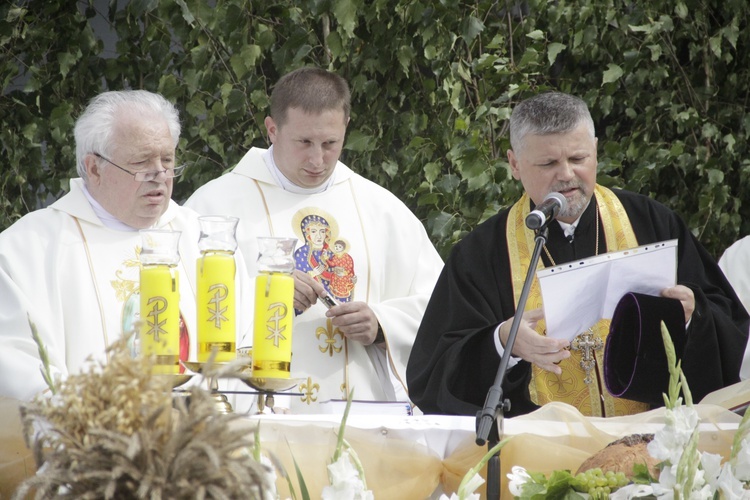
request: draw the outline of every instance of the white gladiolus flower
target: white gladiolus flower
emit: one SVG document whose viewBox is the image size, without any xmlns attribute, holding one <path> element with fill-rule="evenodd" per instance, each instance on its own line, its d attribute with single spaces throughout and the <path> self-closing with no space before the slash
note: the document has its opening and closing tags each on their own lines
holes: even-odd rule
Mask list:
<svg viewBox="0 0 750 500">
<path fill-rule="evenodd" d="M 631 484 L 621 488 L 610 494 L 610 500 L 627 500 L 654 495 L 653 489 L 651 485 L 635 484 Z"/>
<path fill-rule="evenodd" d="M 480 500 L 480 494 L 474 493 L 476 489 L 480 487 L 485 481 L 479 474 L 475 474 L 468 482 L 465 487 L 465 492 L 467 493 L 466 500 Z"/>
<path fill-rule="evenodd" d="M 722 467 L 721 472 L 716 482 L 715 487 L 716 491 L 721 492 L 723 498 L 730 499 L 750 499 L 750 490 L 745 490 L 742 482 L 734 474 L 731 466 L 727 463 Z M 745 447 L 743 445 L 743 452 Z"/>
<path fill-rule="evenodd" d="M 322 500 L 373 500 L 374 498 L 371 490 L 365 490 L 364 484 L 359 475 L 357 470 L 351 462 L 348 454 L 345 450 L 336 462 L 328 465 L 329 478 L 331 484 L 323 489 L 321 496 Z"/>
<path fill-rule="evenodd" d="M 695 483 L 689 497 L 690 500 L 710 500 L 714 498 L 714 489 L 708 484 L 703 480 L 703 475 L 701 470 L 698 470 L 696 476 L 697 479 L 700 475 L 700 482 Z M 700 484 L 700 487 L 697 485 Z"/>
<path fill-rule="evenodd" d="M 695 472 L 694 480 L 693 485 L 693 491 L 701 491 L 705 489 L 705 487 L 709 486 L 705 478 L 705 472 L 702 468 L 698 468 Z"/>
<path fill-rule="evenodd" d="M 507 474 L 509 481 L 508 487 L 512 495 L 517 496 L 521 496 L 521 490 L 524 484 L 528 482 L 531 478 L 530 476 L 524 468 L 519 466 L 513 466 L 510 473 Z"/>
<path fill-rule="evenodd" d="M 661 470 L 658 483 L 652 483 L 654 495 L 658 498 L 674 498 L 674 490 L 677 483 L 676 479 L 677 465 L 675 464 L 666 467 Z"/>
<path fill-rule="evenodd" d="M 713 487 L 715 487 L 717 481 L 722 471 L 722 458 L 719 454 L 703 453 L 700 458 L 701 466 L 704 472 L 706 481 Z"/>
<path fill-rule="evenodd" d="M 695 428 L 699 423 L 699 418 L 694 408 L 686 406 L 680 406 L 670 410 L 666 410 L 665 414 L 666 420 L 666 426 L 654 434 L 654 438 L 647 446 L 649 454 L 655 458 L 662 460 L 667 460 L 672 464 L 678 463 L 683 450 L 685 449 Z"/>
<path fill-rule="evenodd" d="M 479 493 L 472 493 L 462 499 L 458 494 L 454 493 L 449 497 L 443 493 L 438 500 L 480 500 L 481 496 Z"/>
</svg>

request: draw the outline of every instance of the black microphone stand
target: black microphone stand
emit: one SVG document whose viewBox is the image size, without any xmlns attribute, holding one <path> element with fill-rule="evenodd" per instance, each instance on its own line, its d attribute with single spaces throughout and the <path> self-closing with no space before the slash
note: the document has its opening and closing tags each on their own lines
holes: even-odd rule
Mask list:
<svg viewBox="0 0 750 500">
<path fill-rule="evenodd" d="M 493 385 L 489 389 L 483 409 L 477 413 L 477 432 L 476 443 L 481 446 L 487 443 L 488 449 L 492 449 L 501 439 L 503 432 L 503 421 L 504 411 L 510 411 L 510 400 L 504 399 L 502 386 L 525 307 L 542 249 L 546 243 L 548 235 L 547 223 L 536 229 L 535 246 L 509 334 Z M 486 498 L 490 500 L 499 499 L 501 487 L 500 464 L 499 451 L 490 458 L 487 467 L 487 481 Z"/>
</svg>

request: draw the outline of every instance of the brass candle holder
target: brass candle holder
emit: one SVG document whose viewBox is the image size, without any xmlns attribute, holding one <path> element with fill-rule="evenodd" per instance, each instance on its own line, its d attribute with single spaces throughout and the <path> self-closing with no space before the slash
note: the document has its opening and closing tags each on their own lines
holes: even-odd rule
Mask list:
<svg viewBox="0 0 750 500">
<path fill-rule="evenodd" d="M 206 378 L 210 389 L 216 400 L 217 408 L 224 413 L 230 413 L 232 408 L 225 395 L 218 390 L 218 378 L 231 378 L 238 379 L 256 392 L 258 396 L 257 405 L 259 414 L 267 407 L 274 408 L 274 395 L 281 392 L 289 391 L 303 380 L 298 378 L 278 378 L 253 376 L 251 348 L 238 348 L 236 361 L 221 363 L 209 361 L 205 363 L 199 362 L 182 362 L 190 376 L 200 375 Z"/>
</svg>

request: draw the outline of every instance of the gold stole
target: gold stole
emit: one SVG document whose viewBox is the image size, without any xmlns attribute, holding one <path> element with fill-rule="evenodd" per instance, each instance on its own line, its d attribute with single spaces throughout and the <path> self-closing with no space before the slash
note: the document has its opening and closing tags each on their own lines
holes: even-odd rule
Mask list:
<svg viewBox="0 0 750 500">
<path fill-rule="evenodd" d="M 571 356 L 560 363 L 562 375 L 557 375 L 532 365 L 532 376 L 529 388 L 531 400 L 539 406 L 552 401 L 561 401 L 576 407 L 582 414 L 590 416 L 614 416 L 634 414 L 648 410 L 647 404 L 614 397 L 604 388 L 603 369 L 603 347 L 609 331 L 610 319 L 602 319 L 592 327 L 594 334 L 602 341 L 602 348 L 594 351 L 597 364 L 591 372 L 591 384 L 584 383 L 585 372 L 581 366 L 581 351 L 571 350 Z M 525 193 L 509 212 L 506 235 L 510 262 L 515 303 L 519 300 L 535 243 L 535 233 L 525 227 L 525 219 L 530 210 L 528 197 Z M 597 204 L 608 252 L 637 247 L 638 243 L 624 208 L 612 191 L 596 184 L 594 200 Z M 543 307 L 539 282 L 535 276 L 526 304 L 526 310 Z M 546 333 L 545 320 L 537 323 L 536 331 L 542 335 Z M 536 269 L 543 269 L 541 258 Z"/>
</svg>

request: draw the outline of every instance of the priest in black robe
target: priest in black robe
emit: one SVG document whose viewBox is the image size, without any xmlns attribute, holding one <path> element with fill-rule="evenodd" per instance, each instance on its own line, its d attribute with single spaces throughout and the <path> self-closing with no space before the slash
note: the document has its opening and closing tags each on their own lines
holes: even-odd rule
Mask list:
<svg viewBox="0 0 750 500">
<path fill-rule="evenodd" d="M 508 156 L 514 178 L 522 182 L 525 193 L 519 202 L 482 223 L 453 248 L 427 307 L 408 363 L 407 376 L 410 398 L 425 413 L 474 415 L 483 407 L 488 391 L 494 381 L 516 309 L 517 300 L 533 248 L 534 232 L 523 225 L 524 217 L 552 191 L 566 197 L 567 207 L 549 225 L 548 241 L 541 255 L 540 269 L 605 253 L 672 239 L 678 239 L 677 285 L 662 291 L 662 296 L 680 305 L 678 354 L 695 402 L 708 393 L 739 381 L 748 335 L 749 317 L 716 263 L 676 213 L 648 197 L 621 190 L 610 190 L 596 184 L 597 154 L 593 122 L 584 101 L 558 91 L 538 95 L 517 105 L 510 120 L 511 147 Z M 542 308 L 534 304 L 532 291 L 512 350 L 513 358 L 503 384 L 503 393 L 511 405 L 505 416 L 525 414 L 554 399 L 570 403 L 587 415 L 606 416 L 636 413 L 657 405 L 661 397 L 631 401 L 611 395 L 605 386 L 602 351 L 597 352 L 595 366 L 587 375 L 594 381 L 584 384 L 579 352 L 574 352 L 568 340 L 544 336 Z M 598 333 L 600 340 L 606 342 L 609 320 L 602 320 Z M 666 386 L 652 388 L 655 394 L 668 391 Z M 567 391 L 577 385 L 579 393 Z M 636 377 L 648 377 L 640 371 Z"/>
</svg>

